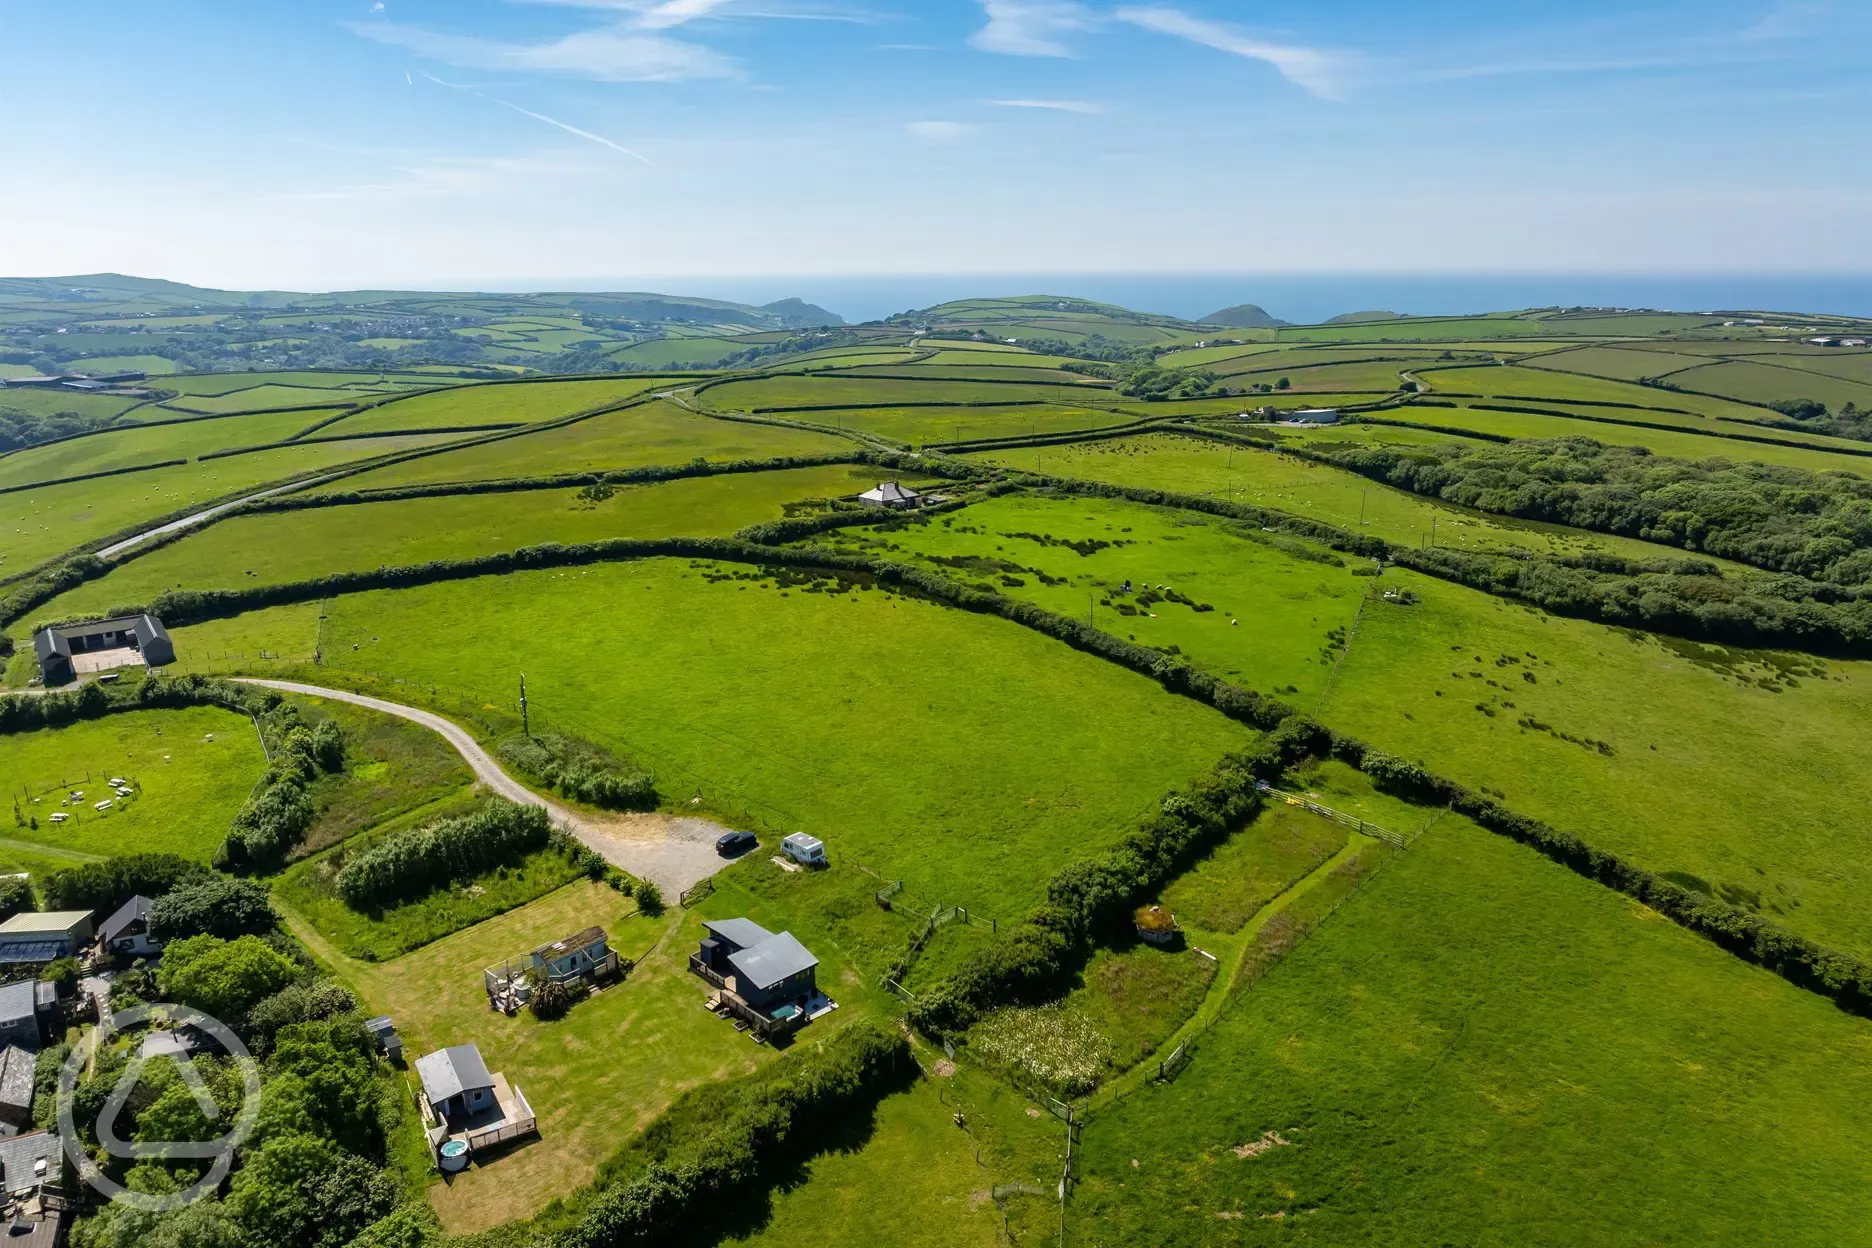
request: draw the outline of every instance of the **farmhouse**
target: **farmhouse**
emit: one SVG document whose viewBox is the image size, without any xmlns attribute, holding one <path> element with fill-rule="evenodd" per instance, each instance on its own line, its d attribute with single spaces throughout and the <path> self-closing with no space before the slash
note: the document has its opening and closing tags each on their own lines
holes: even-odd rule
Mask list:
<svg viewBox="0 0 1872 1248">
<path fill-rule="evenodd" d="M 155 668 L 173 663 L 176 658 L 172 640 L 159 619 L 146 614 L 45 629 L 35 635 L 34 643 L 42 681 L 47 686 L 67 684 L 80 675 L 142 663 Z"/>
<path fill-rule="evenodd" d="M 149 918 L 152 901 L 138 894 L 128 901 L 101 924 L 98 931 L 99 942 L 107 953 L 136 957 L 150 957 L 160 951 L 161 944 L 149 935 Z"/>
<path fill-rule="evenodd" d="M 881 483 L 873 489 L 858 496 L 858 501 L 862 506 L 897 509 L 914 509 L 922 505 L 922 495 L 903 486 L 897 481 Z"/>
<path fill-rule="evenodd" d="M 56 912 L 27 912 L 15 915 L 0 925 L 0 964 L 46 964 L 63 957 L 76 956 L 93 938 L 93 920 L 91 911 L 60 911 Z"/>
<path fill-rule="evenodd" d="M 706 921 L 703 925 L 709 934 L 689 960 L 692 971 L 721 990 L 710 1003 L 721 1012 L 734 1015 L 754 1029 L 758 1039 L 788 1033 L 833 1007 L 816 986 L 817 958 L 789 933 L 772 934 L 746 918 Z"/>
</svg>

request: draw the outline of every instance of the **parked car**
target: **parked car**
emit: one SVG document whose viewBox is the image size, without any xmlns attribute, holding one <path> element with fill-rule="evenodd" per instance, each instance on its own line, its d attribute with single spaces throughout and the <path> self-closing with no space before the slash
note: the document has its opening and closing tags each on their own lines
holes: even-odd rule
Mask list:
<svg viewBox="0 0 1872 1248">
<path fill-rule="evenodd" d="M 717 852 L 723 856 L 728 857 L 738 856 L 750 851 L 757 846 L 758 840 L 754 833 L 743 831 L 735 831 L 722 835 L 717 842 Z"/>
</svg>

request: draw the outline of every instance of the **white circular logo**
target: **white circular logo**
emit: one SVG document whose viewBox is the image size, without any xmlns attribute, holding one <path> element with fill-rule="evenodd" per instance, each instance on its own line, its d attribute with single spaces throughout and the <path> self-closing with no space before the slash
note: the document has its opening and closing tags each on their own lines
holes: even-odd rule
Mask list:
<svg viewBox="0 0 1872 1248">
<path fill-rule="evenodd" d="M 136 1192 L 107 1177 L 84 1149 L 73 1118 L 74 1095 L 87 1058 L 87 1049 L 74 1048 L 60 1072 L 57 1090 L 57 1123 L 64 1150 L 85 1182 L 112 1201 L 147 1212 L 165 1212 L 182 1208 L 215 1191 L 231 1170 L 234 1152 L 251 1134 L 260 1113 L 261 1079 L 257 1063 L 231 1028 L 204 1012 L 180 1005 L 144 1006 L 109 1015 L 93 1033 L 92 1052 L 122 1030 L 159 1017 L 212 1036 L 234 1061 L 243 1078 L 243 1101 L 229 1134 L 210 1141 L 132 1142 L 119 1138 L 114 1123 L 137 1085 L 145 1065 L 161 1056 L 171 1057 L 205 1118 L 215 1122 L 223 1113 L 186 1053 L 147 1056 L 138 1049 L 101 1110 L 95 1127 L 99 1141 L 112 1157 L 142 1160 L 211 1160 L 210 1168 L 202 1178 L 182 1192 L 162 1196 Z"/>
</svg>

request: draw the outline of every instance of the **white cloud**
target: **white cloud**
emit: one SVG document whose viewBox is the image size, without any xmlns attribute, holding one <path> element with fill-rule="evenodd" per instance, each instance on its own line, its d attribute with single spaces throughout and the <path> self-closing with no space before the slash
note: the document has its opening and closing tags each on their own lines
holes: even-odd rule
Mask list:
<svg viewBox="0 0 1872 1248">
<path fill-rule="evenodd" d="M 1087 115 L 1097 115 L 1103 112 L 1102 107 L 1095 103 L 1083 101 L 1031 99 L 1002 99 L 989 102 L 996 107 L 1057 111 Z"/>
<path fill-rule="evenodd" d="M 738 76 L 736 63 L 706 47 L 619 26 L 577 33 L 538 43 L 510 43 L 470 36 L 451 35 L 392 23 L 354 23 L 349 26 L 357 34 L 387 44 L 408 48 L 420 56 L 467 68 L 507 71 L 553 72 L 606 81 L 671 81 Z"/>
<path fill-rule="evenodd" d="M 1184 39 L 1227 53 L 1265 62 L 1275 67 L 1284 77 L 1314 94 L 1328 99 L 1338 97 L 1340 62 L 1333 56 L 1319 50 L 1255 39 L 1225 25 L 1200 19 L 1168 7 L 1127 7 L 1116 10 L 1115 19 L 1158 33 Z"/>
<path fill-rule="evenodd" d="M 972 128 L 965 124 L 952 121 L 933 120 L 912 122 L 906 125 L 907 132 L 916 137 L 935 143 L 949 143 L 958 141 L 969 133 Z"/>
<path fill-rule="evenodd" d="M 970 44 L 980 50 L 1010 55 L 1042 57 L 1071 57 L 1074 53 L 1059 37 L 1092 28 L 1096 23 L 1093 14 L 1081 4 L 1063 0 L 980 0 L 989 23 L 970 38 Z"/>
</svg>

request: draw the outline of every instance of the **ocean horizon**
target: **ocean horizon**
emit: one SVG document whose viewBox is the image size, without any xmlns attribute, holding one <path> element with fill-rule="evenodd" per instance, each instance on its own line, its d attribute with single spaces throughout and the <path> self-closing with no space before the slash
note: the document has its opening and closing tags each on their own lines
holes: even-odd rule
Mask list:
<svg viewBox="0 0 1872 1248">
<path fill-rule="evenodd" d="M 1242 303 L 1258 304 L 1274 317 L 1298 324 L 1317 323 L 1348 312 L 1382 311 L 1431 316 L 1465 315 L 1548 306 L 1611 306 L 1692 312 L 1763 311 L 1872 317 L 1872 272 L 1851 275 L 1753 274 L 1695 276 L 1626 274 L 1426 275 L 1290 274 L 1131 274 L 1067 273 L 850 276 L 552 279 L 524 285 L 510 282 L 462 287 L 486 290 L 635 290 L 763 304 L 795 296 L 858 323 L 962 298 L 1042 294 L 1074 297 L 1193 320 Z"/>
</svg>

